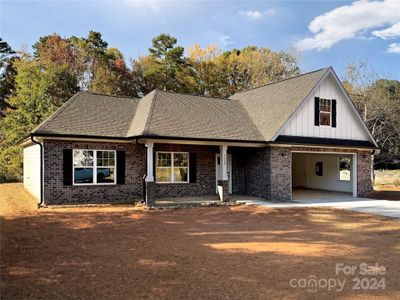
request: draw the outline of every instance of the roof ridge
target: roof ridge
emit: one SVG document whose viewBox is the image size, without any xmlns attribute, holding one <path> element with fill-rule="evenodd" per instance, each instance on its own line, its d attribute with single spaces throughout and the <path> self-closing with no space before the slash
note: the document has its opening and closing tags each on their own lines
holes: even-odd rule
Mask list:
<svg viewBox="0 0 400 300">
<path fill-rule="evenodd" d="M 210 99 L 223 100 L 229 100 L 229 101 L 233 100 L 233 99 L 221 97 L 210 96 L 202 95 L 193 94 L 180 92 L 167 91 L 155 89 L 156 90 L 163 93 L 168 93 L 172 94 L 185 95 L 197 97 L 201 97 Z"/>
<path fill-rule="evenodd" d="M 151 100 L 151 106 L 149 114 L 144 127 L 144 134 L 148 132 L 150 127 L 151 119 L 153 115 L 154 110 L 155 102 L 157 98 L 159 91 L 160 90 L 156 89 L 154 90 L 154 94 Z"/>
<path fill-rule="evenodd" d="M 111 95 L 107 94 L 99 93 L 88 91 L 82 91 L 79 93 L 86 93 L 94 95 L 98 95 L 102 96 L 118 98 L 124 98 L 132 100 L 139 100 L 142 98 L 138 98 L 129 96 L 123 96 Z"/>
<path fill-rule="evenodd" d="M 77 95 L 84 93 L 83 91 L 78 91 L 69 99 L 64 103 L 55 111 L 46 119 L 35 127 L 31 132 L 32 133 L 36 132 L 37 131 L 41 128 L 43 127 L 51 121 L 53 120 L 72 103 L 75 99 Z"/>
<path fill-rule="evenodd" d="M 332 67 L 325 67 L 327 68 L 322 68 L 312 71 L 301 74 L 300 74 L 287 78 L 271 82 L 260 86 L 251 88 L 243 91 L 238 92 L 231 96 L 232 97 L 235 95 L 243 93 L 256 89 L 265 87 L 271 85 L 279 83 L 285 81 L 298 78 L 299 77 L 322 71 L 322 70 L 326 70 Z"/>
</svg>

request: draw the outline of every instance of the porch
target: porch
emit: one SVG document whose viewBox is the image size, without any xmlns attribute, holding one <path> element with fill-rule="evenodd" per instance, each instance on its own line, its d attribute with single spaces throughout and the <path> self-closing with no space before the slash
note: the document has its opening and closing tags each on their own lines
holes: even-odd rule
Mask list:
<svg viewBox="0 0 400 300">
<path fill-rule="evenodd" d="M 147 160 L 145 184 L 145 197 L 147 206 L 189 206 L 222 205 L 255 197 L 259 199 L 266 197 L 266 191 L 264 187 L 267 181 L 267 171 L 265 165 L 267 156 L 265 145 L 245 144 L 219 144 L 210 142 L 201 144 L 190 142 L 163 142 L 155 141 L 144 141 L 147 154 Z"/>
</svg>

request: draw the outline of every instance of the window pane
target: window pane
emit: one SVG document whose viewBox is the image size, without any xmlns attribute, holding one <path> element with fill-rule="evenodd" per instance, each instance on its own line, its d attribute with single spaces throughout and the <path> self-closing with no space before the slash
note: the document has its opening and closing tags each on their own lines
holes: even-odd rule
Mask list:
<svg viewBox="0 0 400 300">
<path fill-rule="evenodd" d="M 98 168 L 97 171 L 97 183 L 114 183 L 115 181 L 115 168 Z"/>
<path fill-rule="evenodd" d="M 171 168 L 156 168 L 156 181 L 159 182 L 171 182 Z"/>
<path fill-rule="evenodd" d="M 331 110 L 331 100 L 327 99 L 320 99 L 320 111 L 330 112 Z"/>
<path fill-rule="evenodd" d="M 188 153 L 174 153 L 174 167 L 188 167 L 189 160 L 189 156 Z"/>
<path fill-rule="evenodd" d="M 351 162 L 350 158 L 339 158 L 339 179 L 342 181 L 350 181 L 351 179 Z"/>
<path fill-rule="evenodd" d="M 83 150 L 74 150 L 73 153 L 73 160 L 74 166 L 93 166 L 93 151 Z"/>
<path fill-rule="evenodd" d="M 320 116 L 320 125 L 323 125 L 330 126 L 330 113 L 322 113 L 321 111 Z"/>
<path fill-rule="evenodd" d="M 174 182 L 187 182 L 188 180 L 188 168 L 174 168 Z"/>
<path fill-rule="evenodd" d="M 83 168 L 78 167 L 74 168 L 74 183 L 93 183 L 93 168 Z"/>
<path fill-rule="evenodd" d="M 157 153 L 157 159 L 156 166 L 159 167 L 170 167 L 171 165 L 171 153 Z"/>
<path fill-rule="evenodd" d="M 114 151 L 97 151 L 97 166 L 110 167 L 115 167 Z"/>
</svg>

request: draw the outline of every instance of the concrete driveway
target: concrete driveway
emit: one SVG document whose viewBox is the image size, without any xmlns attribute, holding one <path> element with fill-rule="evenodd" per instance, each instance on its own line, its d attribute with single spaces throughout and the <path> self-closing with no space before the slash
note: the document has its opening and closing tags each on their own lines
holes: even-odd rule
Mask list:
<svg viewBox="0 0 400 300">
<path fill-rule="evenodd" d="M 342 209 L 346 209 L 354 211 L 368 213 L 396 218 L 400 218 L 400 201 L 396 201 L 380 200 L 364 198 L 355 198 L 350 195 L 352 194 L 344 193 L 339 193 L 331 192 L 323 193 L 320 191 L 306 193 L 304 191 L 293 195 L 294 200 L 289 203 L 279 203 L 252 199 L 246 200 L 246 204 L 263 206 L 268 207 L 285 208 L 308 207 L 330 207 Z"/>
</svg>

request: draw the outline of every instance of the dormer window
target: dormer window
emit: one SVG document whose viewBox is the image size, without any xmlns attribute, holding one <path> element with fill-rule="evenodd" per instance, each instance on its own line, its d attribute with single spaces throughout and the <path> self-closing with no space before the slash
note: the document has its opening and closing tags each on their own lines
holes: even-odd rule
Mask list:
<svg viewBox="0 0 400 300">
<path fill-rule="evenodd" d="M 336 127 L 336 100 L 334 99 L 327 99 L 323 98 L 315 97 L 315 108 L 314 125 L 317 126 L 323 126 Z"/>
<path fill-rule="evenodd" d="M 320 125 L 326 126 L 330 126 L 331 124 L 331 110 L 332 112 L 331 105 L 331 100 L 329 99 L 320 99 L 319 108 L 320 112 L 319 117 L 320 122 L 319 120 Z"/>
</svg>

